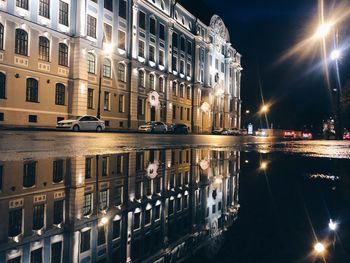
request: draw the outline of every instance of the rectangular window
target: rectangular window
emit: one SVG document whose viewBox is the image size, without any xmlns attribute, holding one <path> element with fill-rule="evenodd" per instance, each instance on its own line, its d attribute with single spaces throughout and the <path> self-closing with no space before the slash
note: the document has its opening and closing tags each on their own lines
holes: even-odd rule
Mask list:
<svg viewBox="0 0 350 263">
<path fill-rule="evenodd" d="M 51 263 L 61 263 L 62 261 L 62 242 L 56 242 L 51 245 Z"/>
<path fill-rule="evenodd" d="M 69 26 L 69 7 L 68 3 L 64 2 L 65 1 L 60 0 L 59 5 L 59 23 L 66 26 Z"/>
<path fill-rule="evenodd" d="M 89 88 L 88 90 L 87 99 L 87 108 L 89 109 L 93 109 L 93 96 L 94 90 Z"/>
<path fill-rule="evenodd" d="M 58 105 L 65 105 L 65 86 L 63 84 L 59 83 L 56 84 L 55 95 L 55 104 Z"/>
<path fill-rule="evenodd" d="M 34 206 L 33 215 L 33 225 L 32 229 L 35 230 L 39 230 L 43 228 L 44 226 L 45 209 L 45 205 L 43 204 L 38 205 Z"/>
<path fill-rule="evenodd" d="M 85 167 L 85 179 L 87 179 L 91 178 L 92 162 L 92 158 L 88 157 L 90 158 L 86 158 Z"/>
<path fill-rule="evenodd" d="M 151 62 L 155 62 L 155 47 L 150 45 L 149 48 L 149 59 Z"/>
<path fill-rule="evenodd" d="M 28 10 L 28 0 L 16 0 L 16 6 L 24 9 Z"/>
<path fill-rule="evenodd" d="M 89 15 L 87 15 L 87 36 L 89 36 L 93 38 L 96 38 L 96 28 L 97 22 L 96 18 Z"/>
<path fill-rule="evenodd" d="M 127 5 L 125 0 L 120 0 L 119 3 L 119 16 L 122 18 L 126 19 L 127 9 Z"/>
<path fill-rule="evenodd" d="M 173 105 L 173 109 L 172 113 L 173 115 L 173 119 L 176 119 L 176 105 Z"/>
<path fill-rule="evenodd" d="M 106 111 L 110 111 L 110 93 L 108 92 L 104 92 L 104 110 Z"/>
<path fill-rule="evenodd" d="M 39 3 L 39 15 L 47 18 L 50 18 L 50 0 L 40 0 Z"/>
<path fill-rule="evenodd" d="M 191 72 L 192 74 L 191 69 L 191 64 L 189 63 L 187 63 L 187 69 L 186 73 L 187 71 L 187 76 L 191 76 Z"/>
<path fill-rule="evenodd" d="M 221 72 L 224 73 L 224 63 L 221 63 Z"/>
<path fill-rule="evenodd" d="M 104 8 L 110 11 L 113 11 L 113 0 L 104 0 Z"/>
<path fill-rule="evenodd" d="M 56 160 L 54 161 L 53 162 L 53 183 L 59 183 L 63 181 L 63 175 L 64 169 L 63 164 L 64 166 L 64 161 L 62 160 Z"/>
<path fill-rule="evenodd" d="M 172 90 L 173 96 L 177 96 L 177 84 L 174 80 L 172 83 Z"/>
<path fill-rule="evenodd" d="M 124 107 L 125 101 L 125 96 L 123 95 L 119 95 L 119 111 L 120 113 L 124 113 L 125 111 L 125 105 Z"/>
<path fill-rule="evenodd" d="M 38 248 L 38 249 L 31 251 L 30 258 L 30 262 L 37 263 L 42 263 L 43 261 L 42 252 L 42 248 Z"/>
<path fill-rule="evenodd" d="M 174 56 L 172 58 L 172 69 L 175 71 L 177 71 L 177 58 L 178 57 Z"/>
<path fill-rule="evenodd" d="M 149 209 L 145 211 L 145 225 L 149 225 L 151 222 L 151 209 Z"/>
<path fill-rule="evenodd" d="M 183 107 L 181 107 L 180 110 L 180 120 L 183 120 Z"/>
<path fill-rule="evenodd" d="M 138 105 L 137 109 L 138 111 L 138 115 L 140 116 L 144 115 L 143 99 L 144 98 L 139 97 L 138 100 Z"/>
<path fill-rule="evenodd" d="M 23 213 L 22 208 L 18 208 L 9 211 L 9 219 L 8 236 L 11 237 L 15 237 L 22 233 L 22 217 Z"/>
<path fill-rule="evenodd" d="M 173 33 L 172 38 L 172 44 L 173 48 L 176 48 L 177 50 L 178 46 L 178 37 L 177 33 Z"/>
<path fill-rule="evenodd" d="M 106 23 L 104 23 L 104 42 L 109 43 L 111 43 L 112 39 L 112 26 Z"/>
<path fill-rule="evenodd" d="M 108 176 L 109 170 L 109 158 L 110 157 L 106 156 L 102 158 L 102 175 L 103 177 Z"/>
<path fill-rule="evenodd" d="M 192 44 L 189 40 L 187 43 L 187 53 L 190 57 L 192 54 Z"/>
<path fill-rule="evenodd" d="M 144 156 L 142 152 L 137 152 L 136 155 L 136 171 L 138 172 L 142 171 L 144 167 L 143 168 L 144 164 Z"/>
<path fill-rule="evenodd" d="M 104 225 L 99 225 L 97 229 L 98 233 L 97 238 L 97 244 L 98 246 L 102 245 L 106 243 L 106 226 Z"/>
<path fill-rule="evenodd" d="M 124 31 L 118 30 L 118 48 L 124 50 L 126 50 L 125 39 L 125 35 L 126 35 Z"/>
<path fill-rule="evenodd" d="M 150 33 L 154 35 L 156 35 L 156 21 L 152 16 L 150 19 Z"/>
<path fill-rule="evenodd" d="M 159 27 L 159 38 L 164 41 L 165 41 L 165 26 L 162 24 L 160 24 Z"/>
<path fill-rule="evenodd" d="M 185 62 L 182 60 L 180 60 L 180 73 L 183 74 L 184 74 L 185 68 Z"/>
<path fill-rule="evenodd" d="M 185 52 L 185 38 L 183 37 L 181 37 L 181 41 L 180 45 L 181 51 Z"/>
<path fill-rule="evenodd" d="M 187 87 L 186 90 L 186 97 L 187 99 L 191 99 L 191 87 Z"/>
<path fill-rule="evenodd" d="M 187 108 L 187 121 L 190 121 L 190 110 L 191 109 Z"/>
<path fill-rule="evenodd" d="M 63 222 L 64 210 L 64 200 L 59 200 L 54 202 L 53 215 L 53 224 L 58 225 L 62 223 Z"/>
<path fill-rule="evenodd" d="M 30 162 L 24 164 L 23 178 L 23 187 L 29 188 L 27 187 L 32 187 L 35 185 L 36 169 L 36 162 Z"/>
<path fill-rule="evenodd" d="M 90 215 L 92 212 L 92 193 L 88 193 L 84 194 L 84 196 L 83 211 L 83 215 L 86 216 Z"/>
<path fill-rule="evenodd" d="M 29 115 L 28 118 L 28 122 L 35 123 L 37 123 L 37 115 Z"/>
<path fill-rule="evenodd" d="M 161 216 L 161 207 L 162 206 L 158 205 L 155 207 L 155 211 L 154 216 L 155 221 L 159 220 Z"/>
<path fill-rule="evenodd" d="M 164 51 L 163 50 L 159 50 L 159 65 L 165 66 L 164 65 Z"/>
<path fill-rule="evenodd" d="M 4 113 L 2 112 L 0 112 L 0 121 L 4 121 Z"/>
<path fill-rule="evenodd" d="M 140 40 L 139 43 L 138 56 L 144 58 L 145 56 L 145 44 L 144 42 Z"/>
<path fill-rule="evenodd" d="M 115 191 L 114 200 L 115 206 L 120 206 L 122 204 L 123 200 L 123 187 L 121 186 L 116 186 Z"/>
<path fill-rule="evenodd" d="M 140 11 L 139 14 L 139 28 L 140 28 L 144 30 L 146 30 L 146 14 Z"/>
<path fill-rule="evenodd" d="M 115 239 L 120 238 L 121 226 L 121 220 L 117 220 L 113 221 L 113 230 L 112 239 Z"/>
<path fill-rule="evenodd" d="M 138 213 L 134 213 L 134 220 L 133 229 L 135 230 L 140 228 L 141 226 L 141 214 L 140 212 Z"/>
<path fill-rule="evenodd" d="M 108 206 L 108 199 L 109 199 L 108 197 L 109 193 L 108 189 L 106 189 L 99 192 L 99 209 L 100 211 L 104 211 L 107 210 Z"/>
<path fill-rule="evenodd" d="M 7 263 L 21 263 L 21 256 L 20 256 L 7 260 Z"/>
<path fill-rule="evenodd" d="M 81 232 L 80 245 L 80 251 L 81 253 L 86 251 L 90 250 L 91 236 L 91 230 L 86 230 L 88 231 Z"/>
<path fill-rule="evenodd" d="M 118 155 L 116 158 L 116 170 L 117 174 L 122 174 L 123 172 L 123 157 L 122 155 Z"/>
</svg>

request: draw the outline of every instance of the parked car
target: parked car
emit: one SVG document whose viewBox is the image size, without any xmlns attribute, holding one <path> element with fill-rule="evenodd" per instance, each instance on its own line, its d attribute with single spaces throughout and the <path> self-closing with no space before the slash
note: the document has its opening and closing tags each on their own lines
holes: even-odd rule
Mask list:
<svg viewBox="0 0 350 263">
<path fill-rule="evenodd" d="M 284 134 L 284 138 L 295 138 L 296 137 L 296 133 L 293 131 L 285 131 Z"/>
<path fill-rule="evenodd" d="M 249 135 L 248 134 L 248 133 L 247 129 L 240 129 L 240 135 L 245 136 Z"/>
<path fill-rule="evenodd" d="M 169 133 L 180 134 L 188 134 L 189 130 L 186 124 L 177 124 L 174 123 L 169 125 L 168 126 L 167 132 Z"/>
<path fill-rule="evenodd" d="M 216 129 L 212 130 L 212 134 L 219 135 L 221 135 L 223 131 L 223 128 L 218 128 L 220 129 Z"/>
<path fill-rule="evenodd" d="M 305 131 L 303 132 L 302 133 L 302 139 L 310 140 L 313 139 L 313 136 L 311 132 Z"/>
<path fill-rule="evenodd" d="M 268 137 L 268 132 L 267 134 L 266 130 L 265 130 L 260 129 L 256 131 L 255 134 L 256 136 L 261 137 Z"/>
<path fill-rule="evenodd" d="M 221 133 L 223 135 L 231 135 L 236 136 L 241 135 L 240 130 L 236 128 L 228 128 L 224 129 Z"/>
<path fill-rule="evenodd" d="M 151 121 L 152 122 L 147 122 L 146 124 L 139 126 L 138 130 L 139 132 L 150 133 L 166 133 L 167 131 L 167 126 L 165 123 L 161 122 Z"/>
<path fill-rule="evenodd" d="M 345 132 L 343 135 L 343 139 L 346 140 L 350 140 L 350 132 Z"/>
<path fill-rule="evenodd" d="M 104 130 L 105 130 L 105 122 L 93 116 L 78 116 L 65 120 L 59 121 L 56 126 L 56 128 L 61 129 L 72 130 L 76 132 L 81 131 L 95 131 L 100 132 Z"/>
</svg>

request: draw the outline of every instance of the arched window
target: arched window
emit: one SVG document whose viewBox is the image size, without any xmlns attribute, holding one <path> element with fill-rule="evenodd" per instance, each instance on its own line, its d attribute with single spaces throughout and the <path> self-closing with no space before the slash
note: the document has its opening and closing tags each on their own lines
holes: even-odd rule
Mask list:
<svg viewBox="0 0 350 263">
<path fill-rule="evenodd" d="M 103 77 L 110 78 L 111 78 L 111 63 L 110 59 L 106 58 L 104 59 L 103 68 Z"/>
<path fill-rule="evenodd" d="M 38 81 L 36 79 L 32 78 L 28 78 L 27 80 L 26 87 L 26 101 L 31 102 L 38 102 Z"/>
<path fill-rule="evenodd" d="M 149 84 L 151 89 L 155 89 L 155 76 L 152 74 L 150 74 L 149 77 Z"/>
<path fill-rule="evenodd" d="M 145 72 L 143 70 L 139 70 L 139 86 L 141 87 L 145 87 Z"/>
<path fill-rule="evenodd" d="M 4 48 L 4 27 L 0 22 L 0 50 L 3 50 Z"/>
<path fill-rule="evenodd" d="M 159 90 L 160 92 L 164 92 L 164 79 L 165 78 L 161 77 L 159 79 Z"/>
<path fill-rule="evenodd" d="M 59 43 L 59 57 L 58 61 L 59 65 L 64 66 L 68 66 L 68 47 L 67 45 L 63 43 Z"/>
<path fill-rule="evenodd" d="M 124 63 L 119 63 L 118 66 L 118 81 L 125 82 L 126 80 L 125 74 L 126 72 L 126 68 Z"/>
<path fill-rule="evenodd" d="M 187 99 L 191 99 L 191 88 L 189 85 L 186 90 L 186 97 Z"/>
<path fill-rule="evenodd" d="M 96 58 L 94 54 L 90 52 L 87 54 L 88 68 L 88 73 L 95 74 L 96 72 Z"/>
<path fill-rule="evenodd" d="M 183 98 L 184 98 L 184 90 L 185 92 L 184 88 L 185 90 L 184 84 L 180 84 L 180 97 Z"/>
<path fill-rule="evenodd" d="M 39 58 L 40 60 L 49 61 L 50 46 L 50 42 L 46 37 L 40 36 L 39 39 Z"/>
<path fill-rule="evenodd" d="M 15 53 L 21 55 L 27 56 L 28 54 L 28 33 L 25 31 L 21 29 L 16 29 L 15 34 Z"/>
<path fill-rule="evenodd" d="M 4 73 L 0 72 L 0 99 L 5 99 L 6 97 L 5 98 L 6 94 L 5 92 L 6 90 L 6 75 Z"/>
<path fill-rule="evenodd" d="M 59 83 L 56 84 L 55 99 L 55 104 L 58 105 L 65 105 L 65 86 L 63 84 Z"/>
</svg>

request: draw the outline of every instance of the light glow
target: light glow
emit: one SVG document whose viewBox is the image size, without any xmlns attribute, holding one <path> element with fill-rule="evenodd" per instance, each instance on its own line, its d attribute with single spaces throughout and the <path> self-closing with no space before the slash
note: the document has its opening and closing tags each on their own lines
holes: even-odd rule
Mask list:
<svg viewBox="0 0 350 263">
<path fill-rule="evenodd" d="M 325 246 L 321 243 L 319 242 L 315 244 L 314 249 L 316 253 L 320 254 L 325 252 Z"/>
<path fill-rule="evenodd" d="M 333 60 L 339 60 L 341 56 L 341 51 L 338 49 L 336 49 L 332 51 L 330 55 L 330 58 Z"/>
<path fill-rule="evenodd" d="M 337 228 L 338 224 L 337 223 L 332 221 L 332 219 L 330 219 L 330 221 L 328 225 L 330 230 L 335 231 Z"/>
<path fill-rule="evenodd" d="M 104 225 L 108 223 L 108 218 L 106 217 L 102 217 L 101 222 L 102 225 Z"/>
<path fill-rule="evenodd" d="M 319 25 L 314 36 L 316 38 L 325 38 L 329 33 L 333 25 L 333 23 L 329 22 L 325 23 L 324 23 L 320 25 Z"/>
</svg>

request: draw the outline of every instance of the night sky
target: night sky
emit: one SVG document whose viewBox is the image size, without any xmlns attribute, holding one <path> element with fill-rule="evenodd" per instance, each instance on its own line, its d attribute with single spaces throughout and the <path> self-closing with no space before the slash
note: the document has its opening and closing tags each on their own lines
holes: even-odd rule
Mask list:
<svg viewBox="0 0 350 263">
<path fill-rule="evenodd" d="M 268 117 L 275 127 L 294 129 L 302 129 L 304 125 L 320 126 L 323 119 L 329 117 L 332 111 L 332 104 L 329 89 L 325 84 L 323 71 L 319 64 L 321 60 L 321 50 L 319 44 L 311 48 L 312 52 L 305 58 L 300 53 L 281 61 L 282 56 L 289 50 L 308 36 L 315 32 L 315 22 L 318 18 L 318 0 L 289 0 L 285 1 L 271 0 L 179 0 L 178 2 L 205 23 L 209 24 L 211 15 L 216 14 L 220 16 L 229 30 L 232 44 L 242 55 L 242 65 L 244 69 L 242 77 L 241 96 L 243 101 L 242 108 L 243 114 L 247 108 L 254 114 L 258 111 L 262 102 L 259 87 L 259 75 L 260 75 L 262 91 L 265 101 L 273 104 Z M 348 79 L 349 57 L 344 54 L 340 65 L 342 81 L 344 82 Z M 340 33 L 340 41 L 345 43 L 349 31 L 343 24 Z M 327 1 L 328 9 L 332 8 L 331 1 Z"/>
</svg>

